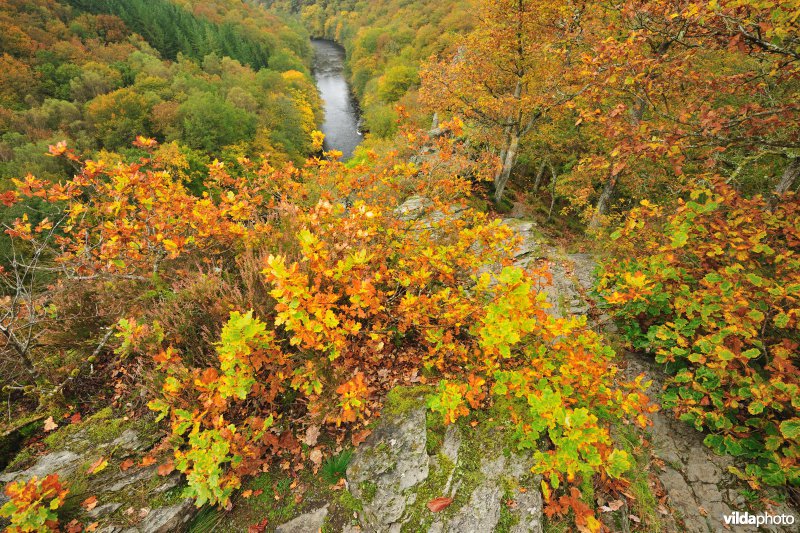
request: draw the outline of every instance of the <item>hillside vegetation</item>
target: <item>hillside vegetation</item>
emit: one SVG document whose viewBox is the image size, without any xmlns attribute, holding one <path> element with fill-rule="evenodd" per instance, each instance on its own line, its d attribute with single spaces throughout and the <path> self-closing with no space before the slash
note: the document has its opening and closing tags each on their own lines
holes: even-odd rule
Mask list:
<svg viewBox="0 0 800 533">
<path fill-rule="evenodd" d="M 349 454 L 375 429 L 387 394 L 403 385 L 424 390 L 427 429 L 499 427 L 508 452 L 527 454 L 533 464 L 524 489 L 542 494 L 548 527 L 592 533 L 607 530 L 661 531 L 663 515 L 680 521 L 679 501 L 671 512 L 651 470 L 668 467 L 649 456 L 647 431 L 659 409 L 690 425 L 708 449 L 736 460 L 728 470 L 741 506 L 754 512 L 796 500 L 800 479 L 800 68 L 800 5 L 774 0 L 616 2 L 347 0 L 242 2 L 0 0 L 0 198 L 4 228 L 0 274 L 0 371 L 7 408 L 6 427 L 28 445 L 13 462 L 26 468 L 66 430 L 108 405 L 115 420 L 147 422 L 155 446 L 135 455 L 137 469 L 152 466 L 160 477 L 179 472 L 180 494 L 222 521 L 257 496 L 300 502 L 310 478 L 347 504 L 349 522 L 364 508 L 352 494 L 375 497 L 375 486 L 343 487 Z M 124 473 L 135 461 L 98 449 L 94 463 L 79 466 L 79 482 L 55 476 L 14 480 L 0 514 L 24 532 L 70 524 L 74 531 L 99 527 L 87 514 L 98 501 L 70 502 L 67 491 L 85 495 L 86 478 L 110 466 Z M 311 79 L 309 35 L 334 39 L 345 46 L 349 77 L 370 135 L 350 162 L 322 150 L 320 99 Z M 585 291 L 586 311 L 573 316 L 561 301 L 566 283 L 557 247 L 582 250 L 598 266 Z M 414 509 L 437 514 L 454 499 L 428 493 Z M 626 370 L 632 350 L 655 363 L 649 377 Z M 511 488 L 499 488 L 508 512 Z"/>
</svg>

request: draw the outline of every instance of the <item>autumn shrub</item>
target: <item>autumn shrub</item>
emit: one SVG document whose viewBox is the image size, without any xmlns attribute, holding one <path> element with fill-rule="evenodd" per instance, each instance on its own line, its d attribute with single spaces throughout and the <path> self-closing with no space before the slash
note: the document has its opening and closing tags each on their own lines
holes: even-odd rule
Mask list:
<svg viewBox="0 0 800 533">
<path fill-rule="evenodd" d="M 800 436 L 798 358 L 800 299 L 800 208 L 797 195 L 787 194 L 773 210 L 762 197 L 744 198 L 727 184 L 720 183 L 694 190 L 672 210 L 644 202 L 630 214 L 626 222 L 613 235 L 613 255 L 601 268 L 597 290 L 621 326 L 624 334 L 634 348 L 649 351 L 672 375 L 663 397 L 665 406 L 673 408 L 681 419 L 708 433 L 704 442 L 718 453 L 726 453 L 741 459 L 743 468 L 733 471 L 755 484 L 779 485 L 800 483 Z"/>
<path fill-rule="evenodd" d="M 57 510 L 62 506 L 69 491 L 60 483 L 58 475 L 52 474 L 40 480 L 35 476 L 28 480 L 12 482 L 5 487 L 5 493 L 9 500 L 0 509 L 0 516 L 9 520 L 11 525 L 7 528 L 8 533 L 25 532 L 59 531 Z"/>
<path fill-rule="evenodd" d="M 451 136 L 436 139 L 418 139 L 437 148 L 418 161 L 370 156 L 370 166 L 347 166 L 333 159 L 311 160 L 301 170 L 290 165 L 280 169 L 242 159 L 237 166 L 211 165 L 203 194 L 197 196 L 147 158 L 134 165 L 85 162 L 73 181 L 52 186 L 30 177 L 18 182 L 17 195 L 42 197 L 64 206 L 52 252 L 65 274 L 104 279 L 111 294 L 119 283 L 138 282 L 145 295 L 121 310 L 114 341 L 117 357 L 150 362 L 152 372 L 145 388 L 159 391 L 148 405 L 170 424 L 171 465 L 186 475 L 187 493 L 199 504 L 228 505 L 243 479 L 270 464 L 303 460 L 309 453 L 299 442 L 300 432 L 310 425 L 327 426 L 332 433 L 368 421 L 379 409 L 383 392 L 416 376 L 439 383 L 428 404 L 448 423 L 499 400 L 507 404 L 516 429 L 515 446 L 532 452 L 549 490 L 595 477 L 619 478 L 632 463 L 624 451 L 614 449 L 609 430 L 612 420 L 626 419 L 644 426 L 647 402 L 642 381 L 628 383 L 618 377 L 612 350 L 581 319 L 551 317 L 542 288 L 550 281 L 546 269 L 514 267 L 514 253 L 519 243 L 512 230 L 488 215 L 466 206 L 472 179 L 492 173 L 486 162 L 468 163 Z M 49 229 L 20 220 L 11 228 L 16 238 L 38 243 Z M 197 330 L 189 322 L 208 305 Z M 152 151 L 156 143 L 140 138 L 137 145 Z M 54 152 L 74 158 L 64 147 L 54 147 Z"/>
</svg>

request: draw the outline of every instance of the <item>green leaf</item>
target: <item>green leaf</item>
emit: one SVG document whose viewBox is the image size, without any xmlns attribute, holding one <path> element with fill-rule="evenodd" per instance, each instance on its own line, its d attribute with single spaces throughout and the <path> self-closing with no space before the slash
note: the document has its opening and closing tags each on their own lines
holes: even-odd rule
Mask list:
<svg viewBox="0 0 800 533">
<path fill-rule="evenodd" d="M 782 435 L 787 439 L 791 439 L 796 440 L 800 439 L 800 418 L 794 418 L 789 420 L 783 421 L 780 425 L 780 430 Z"/>
</svg>

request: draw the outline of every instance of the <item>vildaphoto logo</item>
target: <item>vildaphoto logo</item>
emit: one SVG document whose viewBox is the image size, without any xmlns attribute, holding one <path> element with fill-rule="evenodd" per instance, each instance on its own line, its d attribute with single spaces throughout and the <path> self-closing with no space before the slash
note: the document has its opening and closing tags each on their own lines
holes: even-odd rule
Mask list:
<svg viewBox="0 0 800 533">
<path fill-rule="evenodd" d="M 793 525 L 795 522 L 795 517 L 790 514 L 773 514 L 764 513 L 752 514 L 748 512 L 740 512 L 736 511 L 729 515 L 723 516 L 723 522 L 727 525 L 751 525 L 755 526 L 772 525 Z"/>
</svg>

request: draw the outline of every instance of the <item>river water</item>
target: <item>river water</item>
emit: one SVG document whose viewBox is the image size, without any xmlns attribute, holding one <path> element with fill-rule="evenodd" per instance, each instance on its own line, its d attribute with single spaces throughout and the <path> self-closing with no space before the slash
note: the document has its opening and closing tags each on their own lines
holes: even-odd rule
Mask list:
<svg viewBox="0 0 800 533">
<path fill-rule="evenodd" d="M 314 79 L 323 101 L 325 116 L 321 131 L 325 134 L 324 150 L 340 150 L 345 160 L 349 158 L 362 139 L 359 129 L 359 113 L 355 102 L 350 92 L 344 73 L 345 52 L 343 48 L 333 41 L 320 39 L 312 39 L 315 55 L 313 70 Z"/>
</svg>

